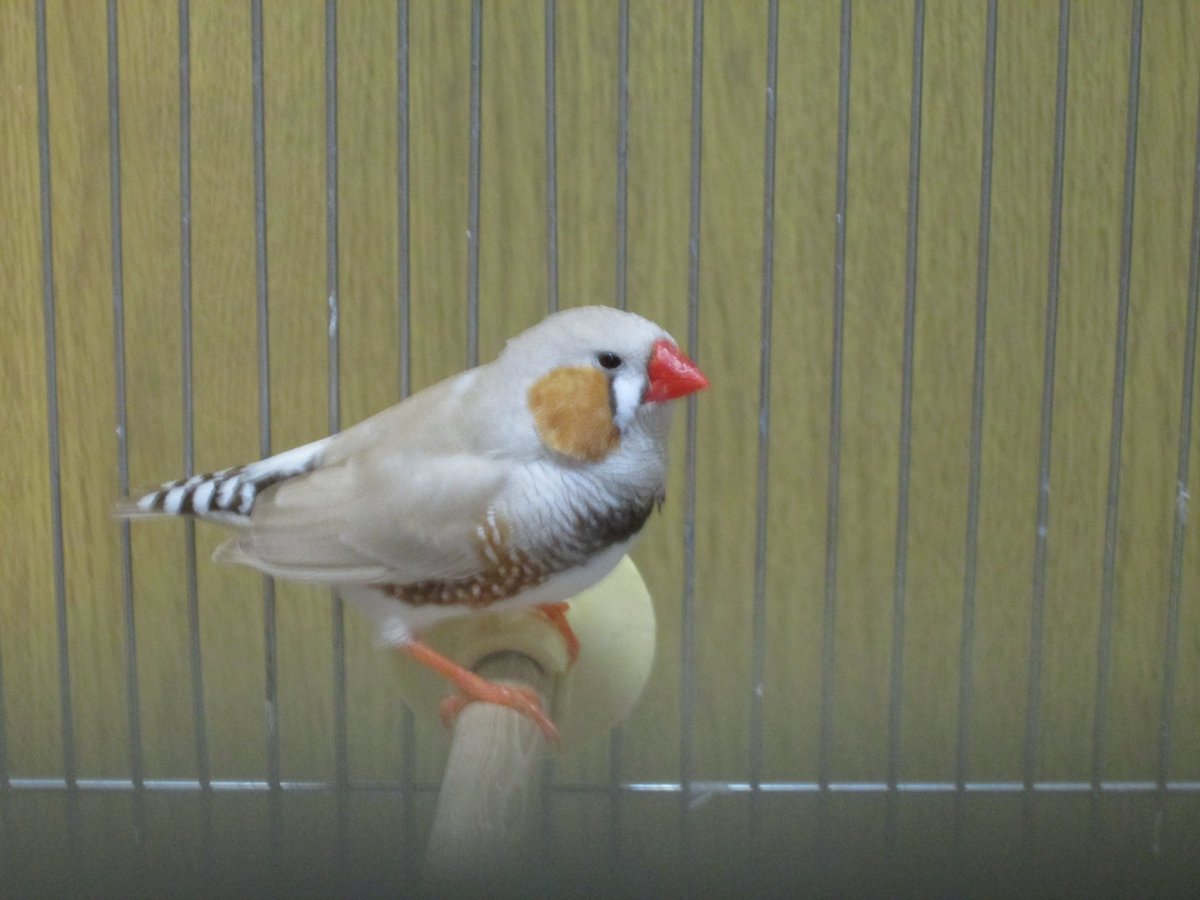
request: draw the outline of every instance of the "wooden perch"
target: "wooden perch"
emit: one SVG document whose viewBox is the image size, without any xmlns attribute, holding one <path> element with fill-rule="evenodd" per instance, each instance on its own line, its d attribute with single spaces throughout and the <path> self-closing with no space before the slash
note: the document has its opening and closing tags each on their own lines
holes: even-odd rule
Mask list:
<svg viewBox="0 0 1200 900">
<path fill-rule="evenodd" d="M 563 736 L 563 746 L 573 748 L 603 737 L 614 724 L 627 716 L 649 675 L 654 653 L 655 623 L 650 594 L 632 562 L 625 558 L 607 579 L 572 600 L 568 617 L 584 648 L 576 664 L 570 667 L 563 637 L 547 618 L 530 609 L 448 620 L 429 633 L 428 640 L 437 649 L 486 678 L 534 689 Z M 427 888 L 438 895 L 529 895 L 545 884 L 545 851 L 541 845 L 542 767 L 547 748 L 542 732 L 529 718 L 509 708 L 478 702 L 464 707 L 455 726 L 425 860 Z M 395 655 L 401 692 L 418 715 L 435 718 L 446 682 L 406 655 Z"/>
<path fill-rule="evenodd" d="M 431 887 L 482 893 L 534 869 L 541 810 L 541 772 L 546 746 L 545 736 L 531 720 L 514 709 L 477 701 L 464 708 L 456 722 L 426 856 L 426 877 Z M 505 651 L 488 655 L 474 670 L 489 680 L 529 687 L 536 691 L 548 710 L 553 690 L 553 679 L 530 657 L 521 652 Z"/>
</svg>

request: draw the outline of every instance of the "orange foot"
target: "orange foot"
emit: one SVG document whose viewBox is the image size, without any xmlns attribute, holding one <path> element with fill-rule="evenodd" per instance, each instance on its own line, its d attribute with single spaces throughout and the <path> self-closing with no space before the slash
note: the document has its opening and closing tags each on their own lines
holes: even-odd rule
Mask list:
<svg viewBox="0 0 1200 900">
<path fill-rule="evenodd" d="M 560 739 L 557 728 L 543 711 L 537 693 L 530 689 L 499 684 L 487 680 L 456 663 L 422 642 L 415 640 L 400 648 L 415 659 L 451 681 L 459 688 L 461 694 L 449 697 L 442 702 L 440 711 L 443 721 L 448 727 L 466 705 L 476 701 L 486 702 L 511 708 L 524 715 L 536 724 L 548 740 L 556 742 Z"/>
<path fill-rule="evenodd" d="M 573 666 L 577 660 L 580 652 L 580 642 L 570 625 L 566 617 L 566 612 L 570 605 L 565 602 L 544 604 L 536 608 L 557 628 L 567 645 L 569 665 Z"/>
</svg>

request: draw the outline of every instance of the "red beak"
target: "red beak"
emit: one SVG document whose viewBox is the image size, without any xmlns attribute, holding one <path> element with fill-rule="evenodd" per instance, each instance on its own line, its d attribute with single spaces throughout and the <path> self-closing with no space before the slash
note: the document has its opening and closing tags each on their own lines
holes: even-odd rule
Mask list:
<svg viewBox="0 0 1200 900">
<path fill-rule="evenodd" d="M 694 362 L 690 359 L 670 340 L 660 339 L 654 343 L 648 367 L 649 384 L 644 398 L 645 402 L 662 402 L 683 397 L 707 387 L 709 382 Z"/>
</svg>

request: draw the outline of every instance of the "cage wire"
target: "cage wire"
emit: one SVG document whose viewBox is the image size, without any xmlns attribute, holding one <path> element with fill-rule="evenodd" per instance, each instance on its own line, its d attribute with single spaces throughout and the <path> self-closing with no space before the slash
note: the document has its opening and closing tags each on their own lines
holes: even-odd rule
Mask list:
<svg viewBox="0 0 1200 900">
<path fill-rule="evenodd" d="M 851 125 L 852 0 L 841 0 L 823 629 L 816 775 L 769 779 L 764 765 L 780 0 L 767 2 L 764 132 L 762 142 L 761 336 L 747 779 L 705 780 L 696 772 L 697 400 L 689 399 L 685 416 L 678 779 L 642 778 L 624 763 L 622 728 L 609 737 L 609 778 L 594 783 L 556 780 L 551 766 L 545 773 L 545 841 L 554 842 L 552 799 L 582 793 L 609 798 L 607 821 L 597 825 L 615 861 L 633 795 L 671 795 L 679 798 L 677 828 L 686 859 L 694 810 L 706 798 L 730 794 L 749 798 L 750 847 L 755 849 L 771 798 L 811 796 L 817 802 L 817 847 L 827 847 L 834 799 L 845 794 L 880 798 L 886 848 L 896 848 L 901 797 L 944 796 L 950 801 L 955 846 L 961 851 L 973 795 L 1013 796 L 1021 805 L 1022 851 L 1028 856 L 1038 840 L 1037 804 L 1089 799 L 1094 825 L 1101 817 L 1100 803 L 1116 795 L 1153 798 L 1157 829 L 1174 801 L 1200 799 L 1200 780 L 1172 780 L 1190 456 L 1194 401 L 1200 225 L 1200 179 L 1194 187 L 1172 547 L 1162 666 L 1156 777 L 1129 781 L 1106 777 L 1143 35 L 1143 0 L 1129 3 L 1127 110 L 1099 635 L 1091 746 L 1081 749 L 1079 777 L 1068 780 L 1039 778 L 1040 717 L 1050 528 L 1071 0 L 1059 2 L 1034 548 L 1022 777 L 1012 780 L 975 780 L 968 754 L 976 641 L 998 19 L 998 0 L 987 1 L 977 221 L 978 232 L 954 778 L 922 782 L 901 777 L 919 221 L 921 198 L 925 1 L 912 2 L 906 250 L 886 766 L 875 779 L 836 779 L 833 730 L 839 712 L 834 687 L 839 577 L 847 563 L 839 553 L 849 157 Z M 213 798 L 221 795 L 266 795 L 268 853 L 284 853 L 284 797 L 304 794 L 333 796 L 339 857 L 348 853 L 352 796 L 403 797 L 404 825 L 395 845 L 410 863 L 419 844 L 413 799 L 437 791 L 438 783 L 417 778 L 412 715 L 406 716 L 399 778 L 390 782 L 352 779 L 347 736 L 346 634 L 341 600 L 331 601 L 334 778 L 295 780 L 284 777 L 276 718 L 280 682 L 274 581 L 262 579 L 267 768 L 260 778 L 222 778 L 211 763 L 201 638 L 195 529 L 185 523 L 187 671 L 195 739 L 195 777 L 147 777 L 140 710 L 134 560 L 128 523 L 120 523 L 129 771 L 109 777 L 81 776 L 77 762 L 65 560 L 56 364 L 62 310 L 56 300 L 46 0 L 35 0 L 42 296 L 62 771 L 36 777 L 11 771 L 0 715 L 1 849 L 23 825 L 14 801 L 27 794 L 60 795 L 65 801 L 65 842 L 76 859 L 86 839 L 80 799 L 94 793 L 129 796 L 133 831 L 142 836 L 153 830 L 145 798 L 166 793 L 196 798 L 204 841 L 212 841 Z M 259 453 L 272 453 L 269 257 L 262 0 L 250 0 Z M 181 333 L 183 474 L 194 474 L 190 0 L 178 0 L 179 328 Z M 118 472 L 113 494 L 130 489 L 122 235 L 121 79 L 117 2 L 107 0 L 109 184 Z M 338 53 L 354 52 L 338 43 L 336 0 L 324 0 L 328 429 L 341 427 Z M 396 0 L 399 368 L 401 396 L 411 392 L 412 306 L 423 301 L 410 295 L 409 0 Z M 699 356 L 703 199 L 704 0 L 676 10 L 691 17 L 691 100 L 685 346 Z M 471 2 L 469 71 L 468 327 L 463 337 L 466 364 L 480 361 L 480 233 L 483 18 L 500 8 Z M 610 301 L 625 309 L 629 299 L 630 0 L 614 6 L 616 28 L 616 292 Z M 544 5 L 546 311 L 559 309 L 558 175 L 555 0 Z M 0 714 L 12 699 L 0 664 Z M 1197 116 L 1196 172 L 1200 172 L 1200 115 Z"/>
</svg>

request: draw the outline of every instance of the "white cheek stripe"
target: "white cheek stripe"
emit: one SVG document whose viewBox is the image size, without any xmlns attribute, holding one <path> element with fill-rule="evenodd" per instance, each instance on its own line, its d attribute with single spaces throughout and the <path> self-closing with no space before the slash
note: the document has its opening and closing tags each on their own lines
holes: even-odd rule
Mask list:
<svg viewBox="0 0 1200 900">
<path fill-rule="evenodd" d="M 631 374 L 622 374 L 614 378 L 612 386 L 615 402 L 614 421 L 618 428 L 623 429 L 633 418 L 641 401 L 645 386 L 643 379 Z"/>
</svg>

